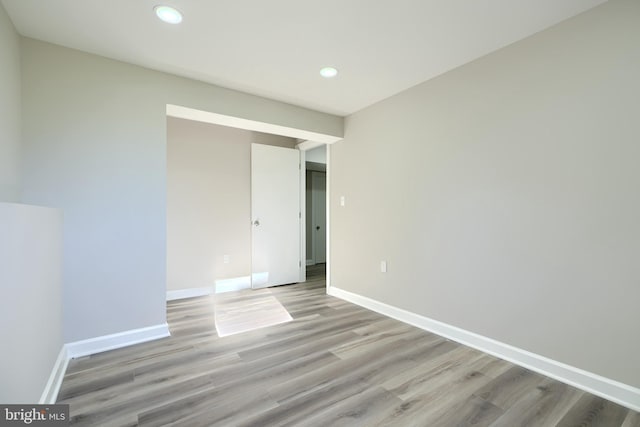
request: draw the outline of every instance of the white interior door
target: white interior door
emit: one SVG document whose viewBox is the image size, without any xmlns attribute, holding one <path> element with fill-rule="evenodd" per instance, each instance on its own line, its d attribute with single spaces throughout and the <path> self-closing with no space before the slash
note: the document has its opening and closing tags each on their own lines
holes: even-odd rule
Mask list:
<svg viewBox="0 0 640 427">
<path fill-rule="evenodd" d="M 298 282 L 300 269 L 300 152 L 293 149 L 257 144 L 252 144 L 251 153 L 251 201 L 252 223 L 252 287 L 257 288 Z"/>
<path fill-rule="evenodd" d="M 313 171 L 311 175 L 312 199 L 312 214 L 313 258 L 315 263 L 326 263 L 326 173 Z"/>
</svg>

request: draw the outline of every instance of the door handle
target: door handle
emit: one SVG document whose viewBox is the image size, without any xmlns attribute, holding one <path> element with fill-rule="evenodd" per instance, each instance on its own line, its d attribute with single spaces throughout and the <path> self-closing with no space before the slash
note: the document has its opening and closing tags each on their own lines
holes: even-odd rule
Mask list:
<svg viewBox="0 0 640 427">
<path fill-rule="evenodd" d="M 257 219 L 253 221 L 253 225 L 255 226 L 259 226 L 260 224 L 260 223 L 259 219 Z"/>
<path fill-rule="evenodd" d="M 320 226 L 316 226 L 316 230 L 320 230 Z"/>
</svg>

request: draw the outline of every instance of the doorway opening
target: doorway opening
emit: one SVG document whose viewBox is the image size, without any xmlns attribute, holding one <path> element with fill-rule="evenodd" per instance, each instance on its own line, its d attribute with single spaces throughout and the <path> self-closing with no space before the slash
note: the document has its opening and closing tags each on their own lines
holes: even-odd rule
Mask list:
<svg viewBox="0 0 640 427">
<path fill-rule="evenodd" d="M 292 276 L 280 281 L 264 282 L 268 286 L 290 283 L 305 282 L 306 265 L 305 182 L 306 173 L 305 156 L 309 152 L 309 164 L 326 175 L 326 145 L 336 140 L 327 136 L 253 122 L 231 120 L 220 115 L 174 106 L 167 106 L 168 125 L 167 146 L 167 175 L 168 179 L 167 212 L 167 300 L 178 299 L 249 289 L 262 277 L 254 273 L 266 272 L 275 278 L 275 270 L 272 265 L 258 265 L 261 260 L 253 250 L 252 233 L 265 230 L 276 222 L 259 213 L 254 214 L 252 207 L 255 203 L 250 197 L 253 192 L 251 178 L 254 174 L 251 161 L 254 157 L 250 152 L 251 145 L 282 147 L 282 151 L 297 152 L 294 173 L 287 177 L 287 184 L 291 183 L 301 197 L 289 222 L 298 224 L 298 243 L 287 246 L 292 254 Z M 316 268 L 309 272 L 314 278 L 321 269 L 324 278 L 324 261 L 314 254 Z M 328 246 L 324 239 L 325 250 L 315 249 L 316 254 L 327 252 Z M 280 244 L 281 235 L 271 239 Z M 266 169 L 265 175 L 272 177 L 273 173 Z M 284 186 L 269 184 L 270 189 Z M 327 225 L 317 230 L 325 232 Z M 282 235 L 293 235 L 293 230 Z M 275 215 L 279 221 L 283 215 Z M 283 169 L 278 166 L 271 171 Z M 279 255 L 276 261 L 283 261 Z M 283 251 L 270 251 L 279 254 Z"/>
<path fill-rule="evenodd" d="M 327 244 L 327 147 L 323 145 L 306 152 L 305 157 L 305 197 L 306 225 L 305 229 L 306 245 L 306 281 L 324 280 L 326 276 Z"/>
</svg>

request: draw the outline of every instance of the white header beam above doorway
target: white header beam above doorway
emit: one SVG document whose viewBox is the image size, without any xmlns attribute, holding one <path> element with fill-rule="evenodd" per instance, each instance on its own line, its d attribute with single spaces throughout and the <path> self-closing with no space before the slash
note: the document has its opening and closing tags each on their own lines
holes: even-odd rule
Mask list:
<svg viewBox="0 0 640 427">
<path fill-rule="evenodd" d="M 327 145 L 323 142 L 321 142 L 308 140 L 299 143 L 295 146 L 301 151 L 308 151 L 316 148 L 323 145 Z"/>
<path fill-rule="evenodd" d="M 317 143 L 317 145 L 327 144 L 331 144 L 342 139 L 341 137 L 278 125 L 247 119 L 209 112 L 186 107 L 169 104 L 167 104 L 166 113 L 168 116 L 225 126 L 260 132 L 280 135 L 305 140 L 302 144 L 310 142 Z"/>
</svg>

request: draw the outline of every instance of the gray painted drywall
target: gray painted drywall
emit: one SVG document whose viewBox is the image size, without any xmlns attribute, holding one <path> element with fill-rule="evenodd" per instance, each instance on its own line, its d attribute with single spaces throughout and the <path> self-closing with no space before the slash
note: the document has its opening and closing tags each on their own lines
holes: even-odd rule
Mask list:
<svg viewBox="0 0 640 427">
<path fill-rule="evenodd" d="M 301 129 L 340 135 L 342 131 L 342 118 L 321 113 L 163 73 L 30 39 L 22 39 L 22 81 L 24 161 L 24 202 L 64 208 L 64 341 L 74 341 L 159 324 L 165 322 L 166 272 L 166 104 L 178 105 Z"/>
<path fill-rule="evenodd" d="M 381 102 L 346 118 L 345 138 L 331 148 L 331 285 L 378 300 L 637 387 L 640 383 L 638 328 L 640 324 L 640 221 L 640 166 L 640 24 L 640 1 L 614 0 L 554 27 Z M 379 273 L 380 260 L 388 260 L 388 274 Z M 346 197 L 346 207 L 338 205 L 342 194 Z"/>
<path fill-rule="evenodd" d="M 295 148 L 296 139 L 169 117 L 167 121 L 167 290 L 175 290 L 214 286 L 216 280 L 251 276 L 251 143 L 257 143 Z M 229 255 L 229 263 L 224 264 L 224 255 Z"/>
<path fill-rule="evenodd" d="M 38 403 L 62 346 L 62 306 L 61 302 L 62 284 L 62 214 L 60 210 L 48 208 L 9 203 L 0 203 L 0 281 L 3 300 L 0 316 L 0 340 L 3 350 L 0 355 L 0 402 L 7 404 L 14 403 Z"/>
<path fill-rule="evenodd" d="M 305 151 L 305 159 L 307 162 L 311 162 L 325 164 L 327 163 L 326 158 L 327 149 L 325 144 L 320 146 L 315 148 L 311 150 Z"/>
<path fill-rule="evenodd" d="M 19 37 L 2 5 L 0 3 L 0 201 L 13 202 L 18 202 L 20 197 L 21 141 L 21 125 L 20 62 Z"/>
</svg>

